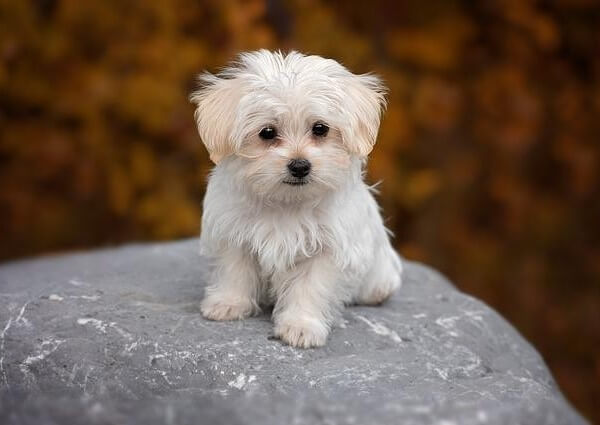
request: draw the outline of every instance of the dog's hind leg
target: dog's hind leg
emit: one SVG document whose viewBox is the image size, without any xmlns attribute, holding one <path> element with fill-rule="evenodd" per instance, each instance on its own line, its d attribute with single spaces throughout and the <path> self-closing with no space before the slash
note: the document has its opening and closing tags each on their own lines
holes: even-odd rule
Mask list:
<svg viewBox="0 0 600 425">
<path fill-rule="evenodd" d="M 402 264 L 398 255 L 390 245 L 378 251 L 374 263 L 371 269 L 367 274 L 363 282 L 361 282 L 354 300 L 354 304 L 371 305 L 377 305 L 382 303 L 389 298 L 396 289 L 400 287 L 402 278 Z"/>
</svg>

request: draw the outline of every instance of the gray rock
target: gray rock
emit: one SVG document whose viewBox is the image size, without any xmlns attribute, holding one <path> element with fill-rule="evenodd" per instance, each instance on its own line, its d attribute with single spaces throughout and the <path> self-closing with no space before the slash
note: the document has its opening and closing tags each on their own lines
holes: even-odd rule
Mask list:
<svg viewBox="0 0 600 425">
<path fill-rule="evenodd" d="M 565 401 L 539 354 L 503 319 L 483 303 L 460 292 L 435 271 L 420 264 L 407 262 L 403 288 L 381 307 L 348 307 L 339 326 L 334 329 L 325 348 L 306 350 L 291 348 L 272 338 L 272 326 L 268 315 L 237 322 L 208 322 L 199 313 L 206 263 L 198 256 L 195 241 L 134 246 L 82 254 L 11 263 L 0 267 L 0 424 L 206 423 L 211 424 L 580 424 L 586 423 Z"/>
</svg>

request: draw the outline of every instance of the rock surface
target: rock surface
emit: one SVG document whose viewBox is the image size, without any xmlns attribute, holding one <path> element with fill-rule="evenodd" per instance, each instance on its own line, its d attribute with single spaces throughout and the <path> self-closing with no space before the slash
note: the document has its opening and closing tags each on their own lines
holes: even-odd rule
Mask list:
<svg viewBox="0 0 600 425">
<path fill-rule="evenodd" d="M 459 292 L 438 273 L 422 265 L 407 262 L 403 287 L 382 307 L 347 307 L 342 322 L 334 329 L 325 348 L 308 350 L 294 349 L 274 339 L 268 314 L 238 322 L 208 322 L 198 314 L 207 264 L 198 256 L 195 241 L 133 246 L 81 254 L 10 263 L 0 267 L 0 424 L 97 424 L 112 423 L 151 424 L 156 423 L 235 424 L 585 424 L 564 399 L 539 355 L 510 325 L 482 302 Z"/>
</svg>

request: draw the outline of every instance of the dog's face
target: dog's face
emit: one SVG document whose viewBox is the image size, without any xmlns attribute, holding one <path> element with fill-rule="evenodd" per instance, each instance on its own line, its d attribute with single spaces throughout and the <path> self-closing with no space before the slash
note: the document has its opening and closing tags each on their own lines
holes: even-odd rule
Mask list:
<svg viewBox="0 0 600 425">
<path fill-rule="evenodd" d="M 192 94 L 192 100 L 197 104 L 196 119 L 201 137 L 210 154 L 211 160 L 217 164 L 230 156 L 233 177 L 239 179 L 240 184 L 248 185 L 255 194 L 274 200 L 306 199 L 327 191 L 337 189 L 349 178 L 352 165 L 366 157 L 374 145 L 384 104 L 384 88 L 379 79 L 370 75 L 355 75 L 335 61 L 315 56 L 307 56 L 294 52 L 287 55 L 262 50 L 254 53 L 242 54 L 237 62 L 218 75 L 205 74 L 201 76 L 202 88 Z"/>
</svg>

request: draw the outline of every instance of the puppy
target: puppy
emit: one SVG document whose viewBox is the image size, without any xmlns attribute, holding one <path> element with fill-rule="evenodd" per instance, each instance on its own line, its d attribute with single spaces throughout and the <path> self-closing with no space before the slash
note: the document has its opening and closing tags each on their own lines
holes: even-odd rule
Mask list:
<svg viewBox="0 0 600 425">
<path fill-rule="evenodd" d="M 286 54 L 261 50 L 240 55 L 237 61 L 217 75 L 206 73 L 200 76 L 201 86 L 190 98 L 197 106 L 195 115 L 200 135 L 215 166 L 210 176 L 204 201 L 201 238 L 202 253 L 215 261 L 213 271 L 201 307 L 202 316 L 214 320 L 238 320 L 259 313 L 262 306 L 273 306 L 274 335 L 292 346 L 307 348 L 324 345 L 337 316 L 345 304 L 381 304 L 401 283 L 402 262 L 392 247 L 370 187 L 362 180 L 367 157 L 375 144 L 385 99 L 385 87 L 374 75 L 355 75 L 334 60 L 292 52 Z"/>
</svg>

